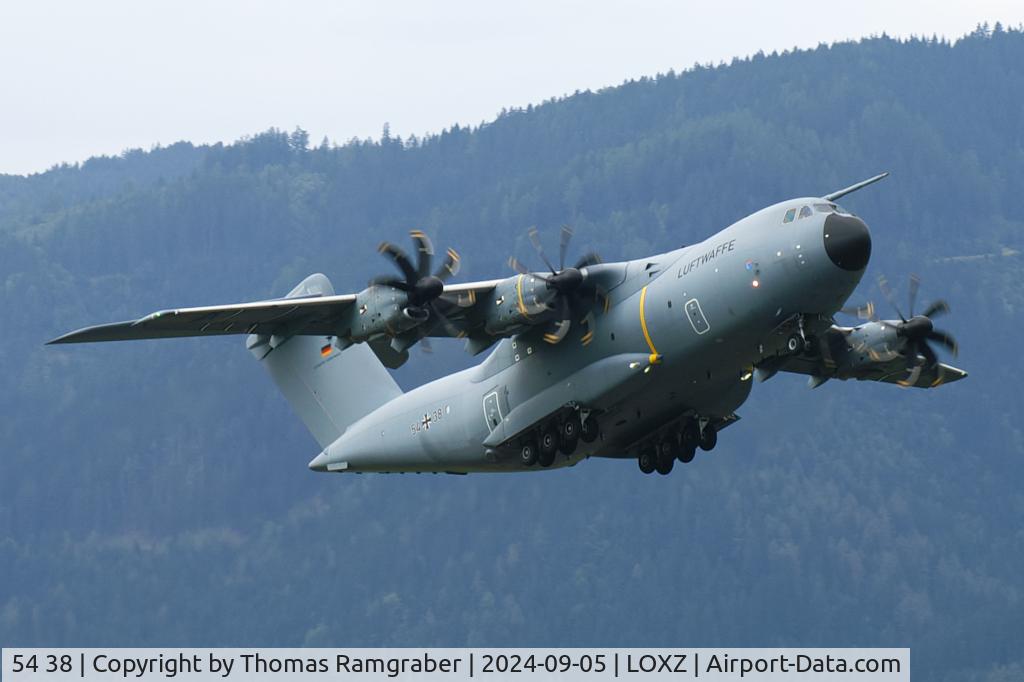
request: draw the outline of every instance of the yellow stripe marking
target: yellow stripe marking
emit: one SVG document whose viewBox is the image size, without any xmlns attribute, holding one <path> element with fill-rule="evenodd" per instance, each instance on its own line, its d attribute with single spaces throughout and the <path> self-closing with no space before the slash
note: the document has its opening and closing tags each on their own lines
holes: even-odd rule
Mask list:
<svg viewBox="0 0 1024 682">
<path fill-rule="evenodd" d="M 524 303 L 522 289 L 522 282 L 524 275 L 519 275 L 516 286 L 518 308 L 520 313 L 528 320 L 530 319 Z"/>
<path fill-rule="evenodd" d="M 653 343 L 646 323 L 645 314 L 645 305 L 647 290 L 646 285 L 641 291 L 639 307 L 641 328 L 647 344 L 651 352 L 651 363 L 655 364 L 660 361 L 660 357 Z"/>
</svg>

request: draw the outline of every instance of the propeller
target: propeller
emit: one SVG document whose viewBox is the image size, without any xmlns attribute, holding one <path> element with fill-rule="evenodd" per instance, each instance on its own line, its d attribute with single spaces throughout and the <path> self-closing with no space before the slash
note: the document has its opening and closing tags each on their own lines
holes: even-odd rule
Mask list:
<svg viewBox="0 0 1024 682">
<path fill-rule="evenodd" d="M 909 280 L 908 295 L 908 318 L 904 318 L 898 308 L 896 309 L 901 318 L 901 323 L 896 326 L 897 336 L 907 339 L 909 347 L 916 352 L 912 355 L 908 354 L 907 363 L 908 369 L 913 369 L 917 364 L 917 353 L 925 358 L 927 367 L 932 368 L 939 363 L 935 352 L 927 341 L 938 343 L 955 357 L 958 353 L 958 344 L 953 336 L 947 332 L 935 329 L 932 318 L 951 312 L 948 303 L 941 299 L 932 302 L 921 314 L 915 315 L 914 309 L 920 285 L 920 278 L 912 273 Z M 880 278 L 880 287 L 894 308 L 896 307 L 887 285 L 883 286 L 884 278 Z"/>
<path fill-rule="evenodd" d="M 461 260 L 459 254 L 452 248 L 447 249 L 443 262 L 431 273 L 432 264 L 435 251 L 429 238 L 422 230 L 411 230 L 410 235 L 415 247 L 416 255 L 415 264 L 401 247 L 386 241 L 380 244 L 378 251 L 392 262 L 400 272 L 401 277 L 382 275 L 370 280 L 369 285 L 388 286 L 407 293 L 408 306 L 403 310 L 409 317 L 422 323 L 432 318 L 444 326 L 450 335 L 456 336 L 460 334 L 456 326 L 445 316 L 435 302 L 444 292 L 444 282 L 459 273 Z M 431 352 L 429 342 L 423 337 L 423 350 Z"/>
<path fill-rule="evenodd" d="M 932 319 L 951 312 L 946 300 L 939 299 L 932 302 L 919 314 L 915 314 L 916 299 L 920 288 L 920 277 L 912 273 L 909 277 L 907 315 L 899 308 L 892 290 L 884 276 L 878 276 L 878 286 L 883 295 L 899 317 L 898 323 L 878 319 L 873 303 L 851 309 L 844 308 L 843 312 L 874 321 L 894 329 L 898 338 L 906 339 L 906 364 L 908 371 L 914 372 L 919 370 L 918 356 L 924 357 L 924 367 L 933 368 L 940 362 L 929 341 L 939 344 L 955 357 L 958 353 L 958 343 L 950 333 L 935 328 Z"/>
<path fill-rule="evenodd" d="M 566 258 L 574 232 L 570 225 L 563 225 L 560 230 L 558 267 L 556 268 L 544 252 L 538 230 L 532 226 L 528 232 L 528 238 L 538 256 L 548 269 L 551 275 L 533 273 L 513 256 L 509 260 L 510 267 L 519 274 L 535 277 L 545 282 L 548 289 L 556 292 L 556 297 L 553 303 L 547 305 L 548 309 L 555 311 L 555 318 L 543 337 L 546 341 L 553 344 L 560 342 L 568 333 L 571 327 L 572 303 L 586 295 L 603 297 L 604 293 L 598 286 L 587 284 L 584 269 L 590 266 L 599 264 L 603 261 L 596 252 L 590 251 L 581 256 L 572 267 L 565 267 Z M 590 339 L 588 333 L 584 338 L 584 344 L 589 343 Z M 592 316 L 588 316 L 585 320 L 592 320 Z"/>
</svg>

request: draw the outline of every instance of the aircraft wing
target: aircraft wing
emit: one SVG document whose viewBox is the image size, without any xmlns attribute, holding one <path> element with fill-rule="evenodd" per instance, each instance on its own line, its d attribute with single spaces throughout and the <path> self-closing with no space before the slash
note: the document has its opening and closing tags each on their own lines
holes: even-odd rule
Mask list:
<svg viewBox="0 0 1024 682">
<path fill-rule="evenodd" d="M 236 304 L 165 310 L 156 312 L 136 320 L 87 327 L 61 336 L 48 343 L 55 344 L 239 334 L 272 334 L 301 327 L 301 331 L 289 332 L 313 335 L 329 335 L 334 333 L 332 324 L 356 299 L 355 294 L 269 300 Z"/>
<path fill-rule="evenodd" d="M 906 387 L 931 388 L 962 379 L 968 375 L 966 371 L 944 363 L 938 363 L 933 367 L 921 366 L 911 371 L 907 369 L 904 358 L 898 357 L 888 361 L 882 361 L 850 368 L 845 368 L 826 361 L 822 356 L 795 355 L 783 359 L 782 363 L 775 366 L 769 361 L 759 368 L 765 380 L 777 371 L 802 374 L 811 376 L 810 385 L 814 387 L 831 378 L 884 382 Z"/>
<path fill-rule="evenodd" d="M 47 343 L 60 344 L 242 334 L 337 335 L 337 323 L 357 299 L 357 294 L 329 295 L 315 295 L 276 299 L 245 303 L 164 310 L 133 320 L 87 327 L 63 335 Z M 496 281 L 446 285 L 444 292 L 453 302 L 450 307 L 469 313 L 479 297 L 493 289 Z M 464 314 L 455 316 L 450 322 L 457 327 L 472 318 Z M 451 336 L 443 332 L 436 335 Z"/>
</svg>

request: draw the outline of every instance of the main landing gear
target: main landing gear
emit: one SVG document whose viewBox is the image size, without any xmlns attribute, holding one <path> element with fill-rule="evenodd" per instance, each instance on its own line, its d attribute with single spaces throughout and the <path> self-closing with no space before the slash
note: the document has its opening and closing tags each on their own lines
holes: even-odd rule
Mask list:
<svg viewBox="0 0 1024 682">
<path fill-rule="evenodd" d="M 567 456 L 573 455 L 580 441 L 590 444 L 599 437 L 599 426 L 595 417 L 591 414 L 581 421 L 579 414 L 574 411 L 563 417 L 553 419 L 524 436 L 520 443 L 520 463 L 527 468 L 538 463 L 541 467 L 550 467 L 554 462 L 558 451 Z"/>
<path fill-rule="evenodd" d="M 687 419 L 677 430 L 662 435 L 661 439 L 643 445 L 638 454 L 638 466 L 645 475 L 656 471 L 662 475 L 668 475 L 672 470 L 676 460 L 686 464 L 694 459 L 697 447 L 708 452 L 717 445 L 717 431 L 711 423 L 706 421 L 702 424 L 695 419 Z"/>
</svg>

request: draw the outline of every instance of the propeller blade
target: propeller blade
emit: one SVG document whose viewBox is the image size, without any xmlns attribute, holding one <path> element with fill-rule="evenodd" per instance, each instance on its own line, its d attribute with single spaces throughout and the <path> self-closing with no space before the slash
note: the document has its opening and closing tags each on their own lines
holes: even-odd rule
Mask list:
<svg viewBox="0 0 1024 682">
<path fill-rule="evenodd" d="M 923 316 L 931 318 L 944 314 L 950 313 L 950 309 L 946 301 L 940 299 L 931 303 L 922 314 Z"/>
<path fill-rule="evenodd" d="M 909 374 L 907 378 L 896 381 L 898 385 L 905 388 L 915 385 L 919 378 L 922 370 L 921 366 L 915 364 L 912 368 L 908 367 Z"/>
<path fill-rule="evenodd" d="M 917 350 L 926 358 L 926 367 L 935 367 L 939 362 L 935 353 L 926 341 L 922 340 L 917 343 Z"/>
<path fill-rule="evenodd" d="M 896 311 L 902 322 L 906 322 L 906 319 L 895 302 L 892 292 L 884 275 L 879 275 L 878 280 L 878 285 L 883 295 L 892 308 Z"/>
<path fill-rule="evenodd" d="M 541 280 L 546 282 L 550 282 L 551 278 L 535 273 L 531 273 L 527 267 L 525 266 L 514 257 L 510 257 L 508 262 L 511 268 L 521 275 L 527 275 Z"/>
<path fill-rule="evenodd" d="M 558 311 L 557 320 L 553 322 L 549 331 L 546 331 L 543 337 L 546 342 L 553 345 L 562 341 L 567 335 L 571 327 L 571 321 L 569 318 L 571 313 L 569 303 L 565 296 L 558 297 Z"/>
<path fill-rule="evenodd" d="M 593 341 L 594 327 L 596 326 L 596 322 L 592 312 L 588 312 L 581 323 L 587 330 L 581 337 L 580 341 L 583 346 L 589 345 Z"/>
<path fill-rule="evenodd" d="M 599 255 L 595 251 L 590 251 L 580 258 L 580 259 L 573 267 L 577 269 L 581 269 L 593 265 L 601 264 L 603 261 Z"/>
<path fill-rule="evenodd" d="M 606 289 L 596 284 L 594 288 L 595 292 L 595 300 L 601 301 L 602 309 L 602 313 L 607 313 L 610 308 L 611 300 Z"/>
<path fill-rule="evenodd" d="M 447 335 L 454 338 L 462 338 L 466 335 L 464 331 L 454 324 L 451 319 L 447 317 L 435 303 L 431 303 L 431 310 L 432 314 L 436 320 L 442 327 Z"/>
<path fill-rule="evenodd" d="M 390 276 L 379 276 L 370 280 L 368 284 L 370 286 L 378 285 L 391 287 L 403 291 L 408 292 L 410 288 L 408 284 L 404 281 Z"/>
<path fill-rule="evenodd" d="M 934 330 L 927 335 L 927 338 L 943 345 L 955 358 L 958 354 L 958 344 L 954 338 L 949 333 L 939 330 Z"/>
<path fill-rule="evenodd" d="M 914 317 L 914 310 L 916 299 L 920 285 L 920 280 L 919 276 L 915 274 L 911 274 L 909 279 L 908 298 L 909 303 L 908 312 L 910 317 Z"/>
<path fill-rule="evenodd" d="M 553 274 L 557 274 L 557 272 L 545 254 L 542 247 L 536 227 L 531 227 L 527 234 L 533 247 L 539 256 L 552 273 Z"/>
<path fill-rule="evenodd" d="M 458 253 L 450 247 L 447 251 L 445 260 L 435 273 L 435 277 L 443 281 L 455 276 L 460 270 L 461 259 Z"/>
<path fill-rule="evenodd" d="M 400 247 L 385 241 L 379 245 L 378 250 L 381 254 L 391 259 L 402 272 L 405 277 L 407 283 L 413 283 L 418 279 L 417 272 L 406 254 Z"/>
<path fill-rule="evenodd" d="M 434 254 L 433 246 L 426 234 L 420 230 L 411 230 L 410 235 L 416 246 L 418 253 L 417 265 L 418 265 L 416 278 L 420 279 L 429 275 L 431 267 L 432 258 Z"/>
<path fill-rule="evenodd" d="M 559 251 L 559 271 L 565 268 L 565 259 L 569 245 L 574 233 L 572 228 L 568 225 L 563 225 L 561 229 Z"/>
<path fill-rule="evenodd" d="M 455 293 L 445 293 L 439 298 L 449 304 L 461 308 L 466 308 L 471 307 L 476 304 L 477 298 L 475 291 L 469 290 L 470 291 Z"/>
<path fill-rule="evenodd" d="M 511 269 L 515 271 L 520 274 L 525 275 L 529 274 L 529 270 L 520 262 L 513 256 L 509 258 L 508 263 Z"/>
<path fill-rule="evenodd" d="M 603 312 L 607 312 L 610 304 L 607 290 L 602 286 L 585 275 L 583 280 L 578 287 L 575 292 L 579 299 L 583 301 L 583 297 L 592 297 L 593 302 L 600 303 Z"/>
<path fill-rule="evenodd" d="M 918 350 L 915 343 L 909 342 L 906 347 L 904 355 L 904 361 L 906 369 L 910 371 L 918 366 Z"/>
<path fill-rule="evenodd" d="M 427 354 L 433 354 L 433 349 L 428 337 L 423 335 L 419 342 L 420 347 L 423 352 Z"/>
<path fill-rule="evenodd" d="M 877 319 L 874 303 L 869 301 L 865 305 L 850 307 L 844 307 L 839 312 L 848 315 L 853 316 L 859 319 L 874 321 Z"/>
</svg>

